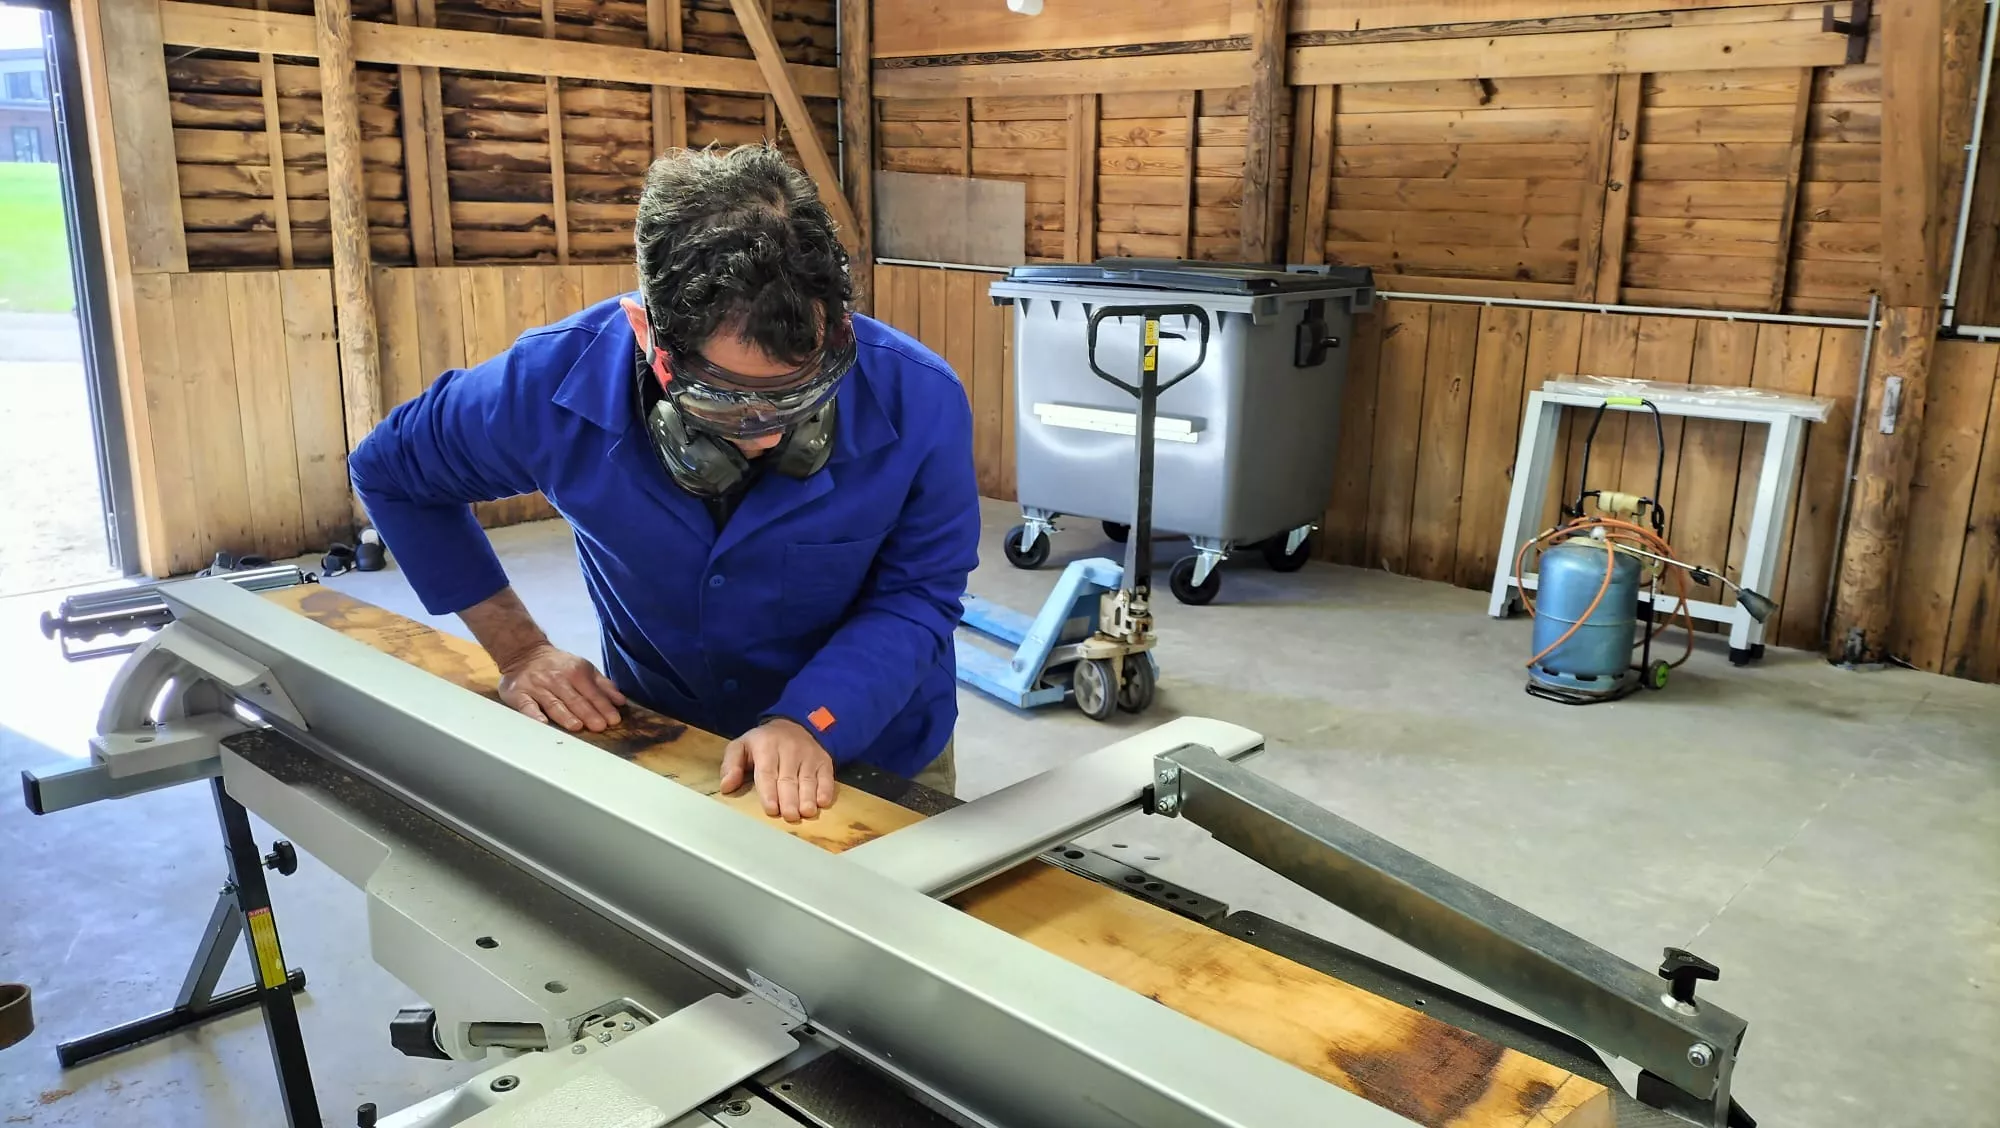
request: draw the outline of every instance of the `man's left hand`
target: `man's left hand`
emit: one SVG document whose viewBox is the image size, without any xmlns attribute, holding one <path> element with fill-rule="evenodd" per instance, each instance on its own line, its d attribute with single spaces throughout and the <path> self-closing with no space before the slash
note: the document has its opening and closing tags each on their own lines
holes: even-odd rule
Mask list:
<svg viewBox="0 0 2000 1128">
<path fill-rule="evenodd" d="M 832 806 L 836 791 L 833 759 L 803 726 L 781 717 L 768 721 L 728 744 L 722 760 L 721 790 L 728 795 L 743 786 L 747 774 L 752 775 L 767 815 L 781 816 L 789 823 L 816 816 L 821 809 Z"/>
</svg>

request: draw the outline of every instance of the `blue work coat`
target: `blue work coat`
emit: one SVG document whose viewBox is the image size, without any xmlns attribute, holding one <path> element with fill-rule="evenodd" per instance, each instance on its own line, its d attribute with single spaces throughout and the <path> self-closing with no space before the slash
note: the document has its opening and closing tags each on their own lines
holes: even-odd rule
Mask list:
<svg viewBox="0 0 2000 1128">
<path fill-rule="evenodd" d="M 806 725 L 838 764 L 860 759 L 908 777 L 936 758 L 952 734 L 956 716 L 953 639 L 968 574 L 976 566 L 979 517 L 967 396 L 952 370 L 926 347 L 880 321 L 854 316 L 859 364 L 839 388 L 835 447 L 824 469 L 801 481 L 766 469 L 719 532 L 704 503 L 675 484 L 660 462 L 636 405 L 634 338 L 616 299 L 521 336 L 508 351 L 473 368 L 444 372 L 425 393 L 395 408 L 350 457 L 351 478 L 366 510 L 427 610 L 454 614 L 501 591 L 508 579 L 468 503 L 541 491 L 573 528 L 584 578 L 601 622 L 604 670 L 630 699 L 692 725 L 733 737 L 776 715 Z"/>
</svg>

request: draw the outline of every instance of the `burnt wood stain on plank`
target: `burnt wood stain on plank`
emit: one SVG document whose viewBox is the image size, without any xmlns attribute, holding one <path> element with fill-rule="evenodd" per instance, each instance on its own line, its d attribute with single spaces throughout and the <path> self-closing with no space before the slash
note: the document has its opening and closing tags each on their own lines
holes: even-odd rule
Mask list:
<svg viewBox="0 0 2000 1128">
<path fill-rule="evenodd" d="M 1413 1037 L 1391 1049 L 1353 1050 L 1338 1046 L 1330 1047 L 1327 1059 L 1352 1081 L 1356 1092 L 1373 1102 L 1428 1128 L 1441 1128 L 1456 1123 L 1487 1091 L 1504 1051 L 1500 1045 L 1443 1023 L 1432 1023 L 1413 1031 Z M 1556 1087 L 1539 1080 L 1522 1089 L 1523 1106 L 1534 1099 L 1536 1111 L 1555 1095 Z"/>
</svg>

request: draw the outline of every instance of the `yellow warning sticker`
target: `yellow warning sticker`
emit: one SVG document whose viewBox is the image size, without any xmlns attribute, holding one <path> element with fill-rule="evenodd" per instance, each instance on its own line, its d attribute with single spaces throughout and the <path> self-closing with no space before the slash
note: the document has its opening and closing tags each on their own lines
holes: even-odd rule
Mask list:
<svg viewBox="0 0 2000 1128">
<path fill-rule="evenodd" d="M 1158 321 L 1149 320 L 1144 323 L 1144 343 L 1149 346 L 1158 345 Z"/>
<path fill-rule="evenodd" d="M 267 989 L 274 989 L 284 985 L 287 979 L 287 972 L 270 908 L 249 910 L 246 915 L 253 942 L 261 985 Z"/>
</svg>

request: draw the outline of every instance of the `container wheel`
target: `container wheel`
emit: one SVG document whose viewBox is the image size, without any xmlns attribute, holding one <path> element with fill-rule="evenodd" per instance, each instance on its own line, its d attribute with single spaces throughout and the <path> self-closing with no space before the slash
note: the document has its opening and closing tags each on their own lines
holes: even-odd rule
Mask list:
<svg viewBox="0 0 2000 1128">
<path fill-rule="evenodd" d="M 1009 563 L 1018 568 L 1032 570 L 1040 567 L 1048 558 L 1050 551 L 1050 541 L 1047 535 L 1038 536 L 1032 546 L 1023 551 L 1022 545 L 1026 531 L 1025 526 L 1014 526 L 1005 536 L 1003 543 L 1004 552 Z"/>
<path fill-rule="evenodd" d="M 1102 522 L 1103 531 L 1108 538 L 1114 542 L 1121 544 L 1127 543 L 1130 533 L 1130 525 L 1106 520 Z"/>
<path fill-rule="evenodd" d="M 1115 684 L 1115 673 L 1108 659 L 1084 659 L 1076 662 L 1072 669 L 1071 682 L 1075 704 L 1088 717 L 1099 722 L 1108 719 L 1116 709 L 1119 694 Z"/>
<path fill-rule="evenodd" d="M 1272 570 L 1283 573 L 1295 572 L 1301 569 L 1310 558 L 1314 540 L 1310 535 L 1299 543 L 1297 550 L 1289 554 L 1285 553 L 1285 546 L 1290 534 L 1281 534 L 1261 542 L 1261 550 L 1266 563 Z"/>
<path fill-rule="evenodd" d="M 1221 574 L 1219 568 L 1212 568 L 1203 583 L 1198 586 L 1193 583 L 1193 578 L 1200 556 L 1187 556 L 1177 561 L 1169 572 L 1170 587 L 1177 600 L 1185 604 L 1200 606 L 1210 604 L 1219 592 L 1221 584 Z"/>
<path fill-rule="evenodd" d="M 1119 689 L 1117 703 L 1119 708 L 1128 713 L 1142 713 L 1152 705 L 1155 695 L 1156 681 L 1152 662 L 1147 654 L 1129 655 L 1124 662 L 1125 682 Z"/>
<path fill-rule="evenodd" d="M 1666 687 L 1670 678 L 1671 666 L 1666 660 L 1655 660 L 1646 670 L 1645 685 L 1652 690 L 1661 690 Z"/>
</svg>

